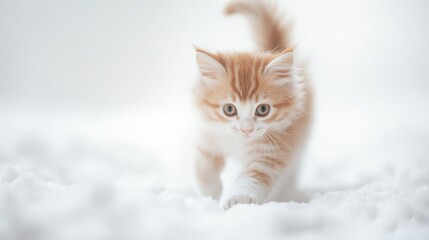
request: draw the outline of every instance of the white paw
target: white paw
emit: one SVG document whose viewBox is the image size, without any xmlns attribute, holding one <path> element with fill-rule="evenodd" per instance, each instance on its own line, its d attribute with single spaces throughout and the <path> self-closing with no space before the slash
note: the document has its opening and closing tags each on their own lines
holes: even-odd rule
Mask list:
<svg viewBox="0 0 429 240">
<path fill-rule="evenodd" d="M 238 204 L 248 204 L 257 203 L 256 198 L 257 197 L 250 195 L 246 194 L 243 194 L 239 195 L 234 195 L 227 197 L 221 201 L 221 205 L 225 210 L 230 208 Z"/>
</svg>

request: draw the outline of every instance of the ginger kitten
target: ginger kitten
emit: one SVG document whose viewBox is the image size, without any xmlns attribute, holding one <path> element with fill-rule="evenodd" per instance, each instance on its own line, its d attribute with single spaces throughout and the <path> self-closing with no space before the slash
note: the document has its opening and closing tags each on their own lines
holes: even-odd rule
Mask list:
<svg viewBox="0 0 429 240">
<path fill-rule="evenodd" d="M 201 193 L 219 200 L 222 194 L 221 206 L 227 209 L 237 204 L 256 203 L 285 200 L 294 184 L 294 176 L 298 155 L 305 141 L 309 125 L 311 110 L 311 91 L 308 82 L 298 71 L 293 52 L 289 45 L 287 38 L 288 30 L 276 13 L 276 7 L 272 2 L 261 0 L 237 0 L 227 4 L 225 14 L 242 13 L 249 17 L 256 33 L 260 51 L 253 53 L 244 52 L 226 53 L 211 53 L 196 47 L 196 58 L 200 75 L 194 91 L 199 111 L 203 118 L 195 161 L 196 176 Z M 237 161 L 242 165 L 241 173 L 231 188 L 223 192 L 220 175 L 227 159 Z"/>
</svg>

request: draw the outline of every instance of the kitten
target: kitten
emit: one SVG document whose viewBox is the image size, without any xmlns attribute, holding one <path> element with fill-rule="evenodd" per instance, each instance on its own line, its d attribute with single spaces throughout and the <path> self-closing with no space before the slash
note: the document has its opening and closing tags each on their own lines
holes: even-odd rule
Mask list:
<svg viewBox="0 0 429 240">
<path fill-rule="evenodd" d="M 211 53 L 196 47 L 196 58 L 200 73 L 194 92 L 199 112 L 203 118 L 195 163 L 196 176 L 201 194 L 218 199 L 222 196 L 220 203 L 223 208 L 227 209 L 237 204 L 254 203 L 260 204 L 270 201 L 284 201 L 289 189 L 293 189 L 296 160 L 306 138 L 310 120 L 311 106 L 311 91 L 308 82 L 298 71 L 293 50 L 290 46 L 287 38 L 288 30 L 276 13 L 276 6 L 272 2 L 260 0 L 236 0 L 228 4 L 225 9 L 226 14 L 242 13 L 247 15 L 255 29 L 260 51 L 255 53 L 240 52 L 232 53 Z M 229 190 L 223 193 L 220 177 L 226 158 L 236 160 L 242 165 L 241 173 Z"/>
</svg>

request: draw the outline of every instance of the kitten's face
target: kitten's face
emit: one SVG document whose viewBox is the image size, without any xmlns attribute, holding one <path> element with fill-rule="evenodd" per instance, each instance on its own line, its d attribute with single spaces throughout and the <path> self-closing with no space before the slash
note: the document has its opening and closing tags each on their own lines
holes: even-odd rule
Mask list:
<svg viewBox="0 0 429 240">
<path fill-rule="evenodd" d="M 197 49 L 197 60 L 201 74 L 199 83 L 194 90 L 202 113 L 208 125 L 220 135 L 231 135 L 250 140 L 262 137 L 267 131 L 280 132 L 289 124 L 297 110 L 299 96 L 298 85 L 293 82 L 293 53 L 288 53 L 273 55 L 266 54 L 255 56 L 248 54 L 224 55 L 214 55 Z"/>
<path fill-rule="evenodd" d="M 259 102 L 253 101 L 248 101 L 244 102 L 240 101 L 232 101 L 233 100 L 227 101 L 221 104 L 222 108 L 222 114 L 226 117 L 225 126 L 225 131 L 230 131 L 230 133 L 236 135 L 251 139 L 252 138 L 256 138 L 262 136 L 266 132 L 270 125 L 266 120 L 272 115 L 271 111 L 272 105 L 264 101 Z M 214 110 L 219 112 L 219 109 Z"/>
</svg>

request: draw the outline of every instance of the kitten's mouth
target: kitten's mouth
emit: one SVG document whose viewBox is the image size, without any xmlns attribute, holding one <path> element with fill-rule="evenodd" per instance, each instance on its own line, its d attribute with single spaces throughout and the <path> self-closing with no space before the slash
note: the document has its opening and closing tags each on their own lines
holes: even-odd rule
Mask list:
<svg viewBox="0 0 429 240">
<path fill-rule="evenodd" d="M 250 132 L 244 132 L 240 131 L 237 127 L 233 127 L 234 132 L 247 139 L 252 138 L 258 137 L 262 136 L 265 130 L 264 128 L 259 128 L 254 131 Z"/>
</svg>

